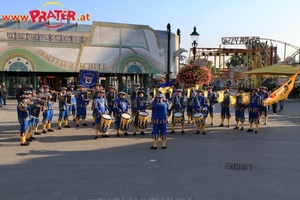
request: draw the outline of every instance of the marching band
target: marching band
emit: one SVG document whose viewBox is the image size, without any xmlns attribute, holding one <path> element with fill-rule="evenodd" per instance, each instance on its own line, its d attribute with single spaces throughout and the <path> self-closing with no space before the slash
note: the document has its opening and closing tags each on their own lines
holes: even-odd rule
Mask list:
<svg viewBox="0 0 300 200">
<path fill-rule="evenodd" d="M 51 91 L 49 86 L 45 85 L 43 92 L 37 95 L 35 91 L 25 91 L 25 95 L 20 96 L 21 101 L 17 105 L 18 120 L 20 124 L 20 128 L 21 146 L 28 146 L 35 138 L 31 135 L 41 135 L 38 131 L 39 118 L 42 114 L 42 133 L 54 132 L 51 126 L 53 120 L 55 103 L 57 103 L 58 109 L 58 131 L 62 128 L 70 128 L 69 120 L 76 121 L 76 127 L 79 127 L 79 121 L 82 120 L 82 126 L 88 126 L 86 122 L 87 107 L 91 98 L 92 100 L 93 122 L 95 133 L 94 139 L 98 138 L 99 132 L 102 137 L 109 137 L 109 132 L 111 124 L 114 120 L 117 136 L 120 137 L 120 132 L 127 136 L 131 123 L 133 124 L 133 137 L 139 132 L 142 136 L 146 134 L 148 120 L 153 124 L 153 131 L 151 131 L 153 142 L 151 149 L 157 149 L 157 142 L 160 137 L 162 141 L 162 148 L 166 149 L 167 129 L 168 117 L 172 116 L 171 127 L 171 134 L 175 132 L 176 125 L 181 125 L 181 134 L 185 134 L 185 115 L 187 115 L 187 124 L 194 124 L 196 130 L 196 134 L 201 134 L 206 135 L 206 130 L 207 118 L 210 117 L 210 126 L 214 124 L 215 105 L 219 102 L 221 109 L 221 123 L 219 127 L 224 126 L 225 119 L 227 119 L 227 126 L 230 127 L 230 118 L 231 120 L 230 108 L 234 107 L 236 124 L 234 129 L 244 130 L 245 114 L 247 108 L 249 112 L 249 128 L 246 132 L 253 132 L 257 134 L 260 121 L 263 115 L 265 118 L 265 126 L 267 123 L 267 108 L 263 104 L 264 99 L 268 98 L 268 93 L 265 88 L 253 89 L 251 94 L 240 90 L 236 94 L 232 94 L 227 86 L 224 91 L 212 92 L 212 87 L 208 87 L 206 91 L 199 89 L 196 90 L 194 85 L 190 85 L 188 90 L 175 89 L 174 84 L 164 95 L 157 85 L 154 88 L 151 101 L 145 98 L 145 91 L 136 84 L 128 97 L 126 93 L 121 91 L 117 92 L 115 86 L 110 85 L 106 92 L 98 83 L 93 90 L 89 91 L 80 84 L 76 91 L 74 85 L 70 85 L 68 87 L 62 87 L 60 92 Z M 152 115 L 150 121 L 147 109 L 152 109 Z M 255 123 L 255 130 L 252 128 Z"/>
</svg>

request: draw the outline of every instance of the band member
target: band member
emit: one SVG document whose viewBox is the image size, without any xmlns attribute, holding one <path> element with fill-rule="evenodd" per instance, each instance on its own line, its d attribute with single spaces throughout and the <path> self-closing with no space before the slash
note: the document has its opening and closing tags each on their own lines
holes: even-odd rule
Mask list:
<svg viewBox="0 0 300 200">
<path fill-rule="evenodd" d="M 266 125 L 268 120 L 268 106 L 264 106 L 263 103 L 259 112 L 259 121 L 261 121 L 262 117 L 263 115 L 265 120 L 264 125 Z M 258 95 L 260 95 L 262 99 L 262 101 L 263 101 L 269 97 L 269 94 L 266 87 L 262 86 L 260 89 L 260 92 L 258 92 Z"/>
<path fill-rule="evenodd" d="M 152 100 L 154 100 L 154 99 L 158 93 L 158 92 L 160 88 L 160 86 L 158 85 L 154 85 L 153 87 L 153 91 L 151 92 Z"/>
<path fill-rule="evenodd" d="M 130 105 L 128 101 L 125 97 L 126 93 L 124 92 L 119 92 L 119 97 L 115 102 L 114 106 L 114 110 L 116 114 L 116 119 L 115 123 L 116 125 L 117 135 L 118 137 L 121 135 L 119 135 L 121 119 L 123 113 L 128 113 L 129 111 Z M 125 130 L 124 135 L 128 135 L 127 130 L 126 132 Z"/>
<path fill-rule="evenodd" d="M 188 89 L 187 96 L 187 110 L 188 124 L 192 123 L 192 124 L 194 123 L 193 118 L 193 111 L 192 111 L 193 109 L 194 99 L 196 96 L 195 85 L 193 84 L 191 84 Z"/>
<path fill-rule="evenodd" d="M 193 108 L 192 110 L 194 114 L 199 113 L 203 114 L 202 115 L 202 118 L 200 123 L 197 122 L 196 126 L 197 128 L 196 134 L 200 134 L 200 128 L 202 128 L 202 134 L 205 135 L 206 135 L 206 131 L 205 133 L 206 128 L 205 125 L 206 125 L 207 109 L 210 104 L 209 100 L 203 95 L 203 91 L 199 89 L 198 91 L 197 89 L 197 95 L 198 96 L 194 97 L 193 104 Z"/>
<path fill-rule="evenodd" d="M 99 138 L 98 137 L 98 134 L 100 127 L 101 129 L 100 124 L 102 116 L 108 112 L 108 108 L 106 99 L 104 98 L 105 92 L 104 90 L 100 90 L 95 93 L 97 95 L 95 99 L 93 101 L 93 105 L 95 117 L 95 139 Z M 108 133 L 104 133 L 103 132 L 102 137 L 110 137 L 106 134 Z"/>
<path fill-rule="evenodd" d="M 207 96 L 207 97 L 210 103 L 208 107 L 207 106 L 209 117 L 210 115 L 211 123 L 209 124 L 213 125 L 214 123 L 214 117 L 215 105 L 213 105 L 217 102 L 216 98 L 217 100 L 217 97 L 215 93 L 212 89 L 213 89 L 213 86 L 208 86 L 207 91 L 208 89 Z"/>
<path fill-rule="evenodd" d="M 260 95 L 258 95 L 258 90 L 260 89 L 253 89 L 252 92 L 252 94 L 250 98 L 249 111 L 249 118 L 250 128 L 246 131 L 249 132 L 253 132 L 253 122 L 256 126 L 255 134 L 259 133 L 258 132 L 259 124 L 259 110 L 261 109 L 262 103 L 262 99 Z"/>
<path fill-rule="evenodd" d="M 75 95 L 76 99 L 76 109 L 77 107 L 76 114 L 76 127 L 79 127 L 79 122 L 81 118 L 82 120 L 82 126 L 89 126 L 86 123 L 86 110 L 88 103 L 89 105 L 89 100 L 87 96 L 87 92 L 82 85 L 79 85 L 78 88 L 79 88 Z"/>
<path fill-rule="evenodd" d="M 144 96 L 144 92 L 145 93 L 143 90 L 139 90 L 138 95 L 138 99 L 137 97 L 133 104 L 135 105 L 135 110 L 133 111 L 137 114 L 136 115 L 134 119 L 134 128 L 133 132 L 134 131 L 133 135 L 135 136 L 136 134 L 136 132 L 139 126 L 139 113 L 141 112 L 145 112 L 146 110 L 146 100 Z M 145 135 L 144 131 L 142 130 L 143 131 L 139 130 L 141 131 L 140 133 L 141 135 Z M 147 125 L 147 123 L 145 123 L 145 126 L 148 126 Z M 146 129 L 147 127 L 144 128 Z"/>
<path fill-rule="evenodd" d="M 38 132 L 39 120 L 39 118 L 35 118 L 33 117 L 31 118 L 32 122 L 32 128 L 34 131 L 34 135 L 39 135 L 42 134 Z M 32 98 L 33 104 L 37 106 L 39 102 L 41 99 L 36 95 L 36 91 L 34 89 L 32 92 Z M 41 110 L 42 112 L 42 109 Z"/>
<path fill-rule="evenodd" d="M 72 94 L 71 95 L 71 105 L 69 105 L 69 115 L 71 115 L 72 113 L 73 121 L 76 121 L 76 103 L 75 90 L 74 92 L 75 86 L 73 85 L 69 85 L 69 89 L 68 93 Z"/>
<path fill-rule="evenodd" d="M 168 101 L 168 105 L 167 118 L 167 123 L 171 122 L 170 121 L 171 116 L 172 112 L 171 108 L 172 104 L 171 101 L 172 103 L 172 98 L 176 96 L 176 92 L 175 85 L 173 82 L 170 86 L 170 93 L 168 93 L 166 94 L 166 100 Z M 168 94 L 168 97 L 167 95 Z"/>
<path fill-rule="evenodd" d="M 50 88 L 49 86 L 45 85 L 44 87 L 43 85 L 44 92 L 43 94 L 46 99 L 45 103 L 46 105 L 45 109 L 44 109 L 42 122 L 43 124 L 43 129 L 42 133 L 53 132 L 55 131 L 52 128 L 51 130 L 51 125 L 53 117 L 53 111 L 54 103 L 50 100 L 51 98 L 51 94 L 49 90 Z"/>
<path fill-rule="evenodd" d="M 236 126 L 233 128 L 235 129 L 239 129 L 240 125 L 241 126 L 240 130 L 244 130 L 243 125 L 244 127 L 245 117 L 245 110 L 247 107 L 247 105 L 242 104 L 242 99 L 241 94 L 245 92 L 241 91 L 243 90 L 239 90 L 238 94 L 236 96 L 235 114 Z"/>
<path fill-rule="evenodd" d="M 154 85 L 153 87 L 153 91 L 151 93 L 152 98 L 152 102 L 156 100 L 155 99 L 159 91 L 160 86 L 158 85 Z M 152 111 L 151 118 L 151 124 L 153 120 L 153 113 Z"/>
<path fill-rule="evenodd" d="M 97 94 L 100 90 L 104 90 L 102 89 L 104 88 L 97 83 L 94 85 L 94 89 L 92 90 L 92 94 L 93 102 L 97 96 Z M 94 105 L 92 102 L 92 106 L 91 108 L 93 112 L 92 111 L 93 121 L 92 125 L 95 125 L 95 119 L 96 115 L 95 117 L 96 113 L 95 115 L 93 106 Z"/>
<path fill-rule="evenodd" d="M 170 132 L 171 134 L 175 133 L 175 129 L 176 123 L 174 117 L 175 119 L 175 113 L 181 113 L 181 132 L 183 134 L 185 134 L 184 127 L 184 113 L 185 107 L 184 102 L 184 98 L 182 94 L 182 90 L 181 89 L 177 89 L 176 92 L 177 93 L 175 97 L 172 98 L 172 105 L 171 109 L 173 113 L 172 116 L 172 131 Z"/>
<path fill-rule="evenodd" d="M 59 110 L 58 127 L 59 131 L 61 129 L 62 121 L 63 119 L 64 121 L 64 127 L 66 128 L 70 128 L 69 124 L 68 126 L 69 107 L 68 103 L 67 102 L 67 98 L 72 94 L 67 94 L 67 89 L 66 87 L 62 87 L 61 89 L 61 93 L 59 95 L 58 99 L 59 103 L 58 104 Z"/>
<path fill-rule="evenodd" d="M 27 145 L 31 144 L 26 141 L 26 136 L 25 136 L 28 130 L 29 110 L 29 109 L 26 102 L 28 98 L 26 95 L 21 95 L 23 96 L 17 97 L 21 100 L 20 101 L 17 106 L 17 110 L 18 120 L 20 124 L 20 134 L 21 146 L 29 146 Z"/>
<path fill-rule="evenodd" d="M 138 97 L 139 86 L 140 85 L 136 83 L 134 84 L 133 85 L 133 90 L 130 94 L 130 98 L 131 102 L 130 102 L 132 106 L 131 107 L 131 113 L 132 121 L 136 114 L 134 110 L 135 110 L 137 109 L 133 106 L 134 104 L 135 99 Z"/>
<path fill-rule="evenodd" d="M 224 94 L 224 98 L 223 102 L 220 102 L 221 108 L 221 125 L 220 123 L 219 127 L 223 127 L 224 126 L 224 122 L 225 118 L 227 119 L 228 123 L 228 125 L 226 126 L 230 127 L 230 120 L 231 116 L 230 111 L 230 96 L 231 94 L 229 90 L 230 89 L 229 87 L 225 87 Z"/>
<path fill-rule="evenodd" d="M 167 134 L 166 129 L 166 125 L 167 119 L 166 121 L 167 107 L 168 107 L 167 102 L 163 100 L 163 96 L 164 97 L 162 94 L 158 94 L 156 99 L 152 102 L 153 114 L 153 133 L 152 131 L 153 144 L 151 147 L 151 149 L 157 149 L 157 142 L 160 137 L 162 140 L 162 149 L 166 149 L 167 148 L 166 144 Z"/>
<path fill-rule="evenodd" d="M 115 117 L 115 113 L 113 111 L 114 105 L 115 99 L 116 101 L 117 95 L 115 89 L 116 88 L 112 85 L 109 86 L 109 90 L 106 94 L 106 96 L 108 107 L 109 115 L 113 118 Z"/>
<path fill-rule="evenodd" d="M 33 122 L 34 118 L 30 115 L 30 111 L 32 108 L 34 103 L 32 99 L 32 91 L 30 90 L 26 90 L 28 91 L 24 91 L 24 93 L 27 97 L 26 103 L 28 107 L 28 129 L 25 136 L 27 142 L 32 142 L 33 139 L 37 139 L 32 136 Z"/>
</svg>

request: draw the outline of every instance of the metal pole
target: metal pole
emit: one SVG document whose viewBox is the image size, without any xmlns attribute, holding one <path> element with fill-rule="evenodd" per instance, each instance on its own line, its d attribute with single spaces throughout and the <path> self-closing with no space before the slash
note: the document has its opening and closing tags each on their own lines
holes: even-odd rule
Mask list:
<svg viewBox="0 0 300 200">
<path fill-rule="evenodd" d="M 169 82 L 170 78 L 170 48 L 171 32 L 171 26 L 169 22 L 167 25 L 167 28 L 168 40 L 167 55 L 167 68 L 166 81 Z"/>
</svg>

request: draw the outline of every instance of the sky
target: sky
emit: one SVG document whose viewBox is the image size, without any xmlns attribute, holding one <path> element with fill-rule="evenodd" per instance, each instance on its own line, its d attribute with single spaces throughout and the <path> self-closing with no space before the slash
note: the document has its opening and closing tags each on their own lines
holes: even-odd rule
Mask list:
<svg viewBox="0 0 300 200">
<path fill-rule="evenodd" d="M 176 34 L 178 28 L 181 32 L 181 48 L 190 49 L 192 41 L 190 35 L 195 25 L 200 36 L 198 42 L 198 47 L 209 48 L 218 48 L 221 43 L 221 37 L 246 36 L 258 36 L 262 38 L 272 39 L 292 44 L 300 48 L 300 18 L 299 16 L 300 0 L 195 0 L 103 0 L 86 0 L 82 1 L 72 0 L 55 0 L 63 5 L 65 9 L 73 10 L 80 14 L 89 13 L 91 21 L 84 24 L 92 24 L 92 21 L 123 23 L 144 25 L 148 25 L 155 30 L 166 30 L 167 23 L 171 23 L 171 31 Z M 49 1 L 45 0 L 29 0 L 23 1 L 15 0 L 13 1 L 8 1 L 0 6 L 0 14 L 28 14 L 30 10 L 36 9 L 40 9 L 42 5 Z M 278 47 L 278 55 L 283 58 L 284 45 L 278 42 L 274 42 L 273 45 Z M 287 46 L 287 56 L 297 50 Z M 245 48 L 241 45 L 237 45 L 231 48 Z M 51 6 L 46 6 L 45 10 L 52 8 Z M 59 6 L 52 7 L 58 10 Z"/>
</svg>

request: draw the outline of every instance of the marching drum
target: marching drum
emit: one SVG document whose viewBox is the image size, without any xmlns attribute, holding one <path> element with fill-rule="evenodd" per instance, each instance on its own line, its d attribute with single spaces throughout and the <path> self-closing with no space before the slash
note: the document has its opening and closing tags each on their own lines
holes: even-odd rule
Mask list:
<svg viewBox="0 0 300 200">
<path fill-rule="evenodd" d="M 131 115 L 127 113 L 123 113 L 121 117 L 120 126 L 120 130 L 125 131 L 127 131 L 128 130 L 131 119 Z"/>
<path fill-rule="evenodd" d="M 146 112 L 139 112 L 138 121 L 139 130 L 140 129 L 147 129 L 147 125 L 148 119 L 149 114 Z"/>
<path fill-rule="evenodd" d="M 102 133 L 107 133 L 109 130 L 112 119 L 110 115 L 109 115 L 103 114 L 105 115 L 102 115 L 99 127 L 99 131 Z"/>
<path fill-rule="evenodd" d="M 201 113 L 196 113 L 193 115 L 195 122 L 195 124 L 198 125 L 202 125 L 204 120 L 204 115 Z"/>
<path fill-rule="evenodd" d="M 174 123 L 177 124 L 182 124 L 183 122 L 183 114 L 181 112 L 178 112 L 174 113 Z"/>
<path fill-rule="evenodd" d="M 35 118 L 39 118 L 41 111 L 42 113 L 43 108 L 39 105 L 32 105 L 32 107 L 30 111 L 30 116 Z"/>
</svg>

